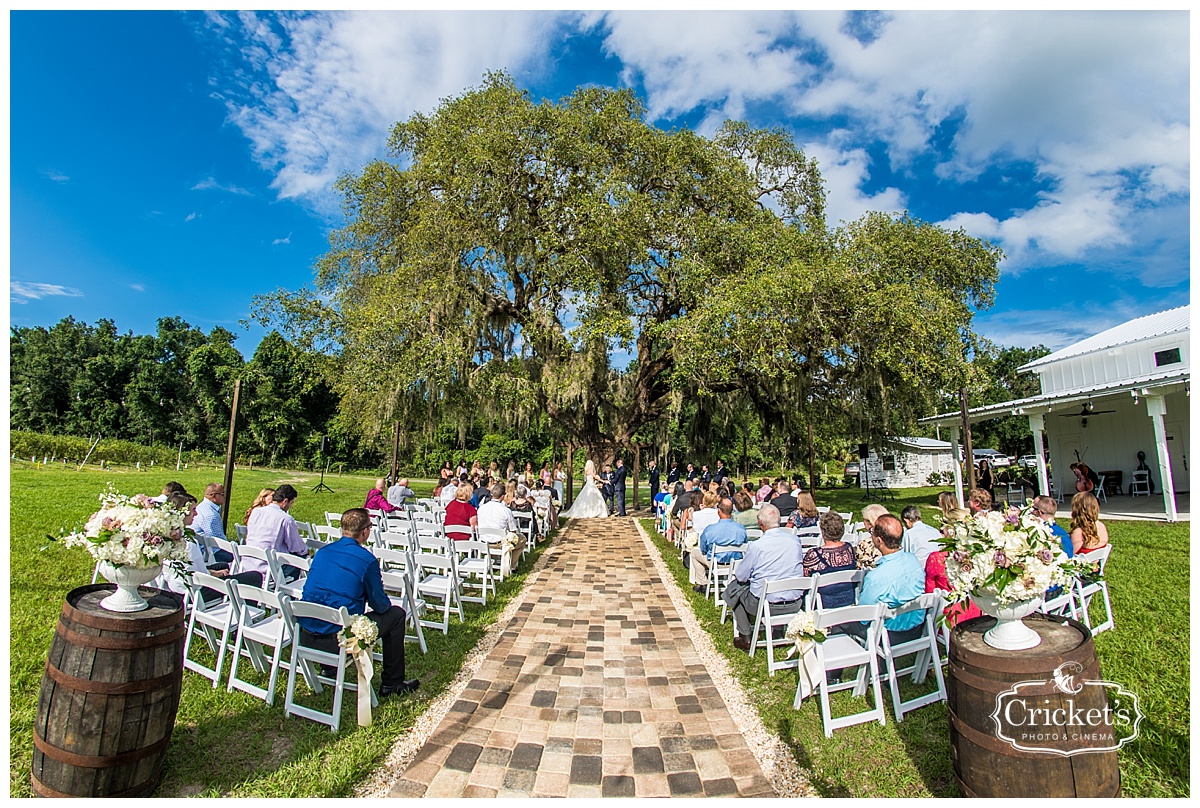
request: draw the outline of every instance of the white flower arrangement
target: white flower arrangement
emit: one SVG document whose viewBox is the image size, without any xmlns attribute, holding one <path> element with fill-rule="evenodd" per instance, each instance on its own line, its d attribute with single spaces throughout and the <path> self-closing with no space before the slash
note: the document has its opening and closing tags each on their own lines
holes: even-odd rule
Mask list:
<svg viewBox="0 0 1200 808">
<path fill-rule="evenodd" d="M 353 657 L 363 652 L 370 653 L 371 649 L 378 638 L 378 627 L 374 622 L 364 615 L 358 615 L 351 622 L 350 629 L 339 632 L 338 637 L 339 645 L 346 649 L 347 653 Z"/>
<path fill-rule="evenodd" d="M 521 534 L 509 530 L 504 537 L 504 551 L 513 551 L 522 545 L 525 541 L 525 537 Z"/>
<path fill-rule="evenodd" d="M 127 566 L 144 569 L 171 562 L 187 562 L 188 554 L 185 523 L 188 512 L 165 504 L 156 504 L 143 494 L 127 497 L 119 494 L 111 486 L 100 496 L 101 508 L 91 516 L 82 528 L 62 538 L 66 547 L 84 547 L 96 560 L 108 562 L 116 567 Z"/>
<path fill-rule="evenodd" d="M 874 546 L 871 535 L 868 534 L 854 546 L 854 551 L 856 567 L 861 570 L 869 570 L 874 568 L 877 564 L 882 555 L 878 549 Z"/>
<path fill-rule="evenodd" d="M 826 634 L 818 629 L 815 614 L 805 611 L 799 611 L 789 622 L 785 631 L 785 639 L 791 640 L 794 644 L 793 648 L 789 649 L 787 656 L 790 657 L 798 651 L 802 656 L 814 643 L 823 643 L 826 639 Z"/>
<path fill-rule="evenodd" d="M 986 511 L 946 525 L 948 535 L 941 543 L 949 553 L 946 562 L 947 577 L 953 589 L 952 600 L 958 603 L 976 594 L 989 594 L 1004 606 L 1041 598 L 1049 587 L 1066 584 L 1075 571 L 1049 525 L 1033 515 L 1028 503 L 1025 508 L 1010 507 L 1005 511 Z"/>
</svg>

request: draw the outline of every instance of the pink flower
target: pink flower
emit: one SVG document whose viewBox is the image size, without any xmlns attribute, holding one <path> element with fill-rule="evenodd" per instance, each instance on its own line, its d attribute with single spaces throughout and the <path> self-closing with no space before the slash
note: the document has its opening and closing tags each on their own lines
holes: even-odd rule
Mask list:
<svg viewBox="0 0 1200 808">
<path fill-rule="evenodd" d="M 1004 550 L 999 550 L 995 552 L 994 560 L 996 565 L 1000 567 L 1008 567 L 1008 560 Z"/>
<path fill-rule="evenodd" d="M 1040 560 L 1047 564 L 1051 563 L 1053 557 L 1051 551 L 1048 549 L 1044 548 L 1039 550 L 1037 554 Z"/>
</svg>

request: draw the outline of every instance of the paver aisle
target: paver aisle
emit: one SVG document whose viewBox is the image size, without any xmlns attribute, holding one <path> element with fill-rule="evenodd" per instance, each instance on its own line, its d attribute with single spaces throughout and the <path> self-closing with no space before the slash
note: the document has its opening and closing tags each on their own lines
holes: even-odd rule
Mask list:
<svg viewBox="0 0 1200 808">
<path fill-rule="evenodd" d="M 391 790 L 391 796 L 469 797 L 508 796 L 598 797 L 603 796 L 775 796 L 693 646 L 631 519 L 578 520 L 565 530 L 538 580 L 530 583 L 525 600 L 476 675 Z"/>
</svg>

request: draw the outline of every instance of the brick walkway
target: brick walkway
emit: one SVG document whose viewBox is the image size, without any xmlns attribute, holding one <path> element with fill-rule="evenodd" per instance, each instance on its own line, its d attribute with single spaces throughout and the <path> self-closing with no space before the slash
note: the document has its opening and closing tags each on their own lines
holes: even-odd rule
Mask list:
<svg viewBox="0 0 1200 808">
<path fill-rule="evenodd" d="M 475 677 L 391 790 L 394 797 L 457 797 L 530 796 L 578 797 L 723 796 L 769 797 L 775 795 L 692 644 L 631 519 L 577 520 L 562 533 L 542 574 L 527 586 L 522 605 Z"/>
</svg>

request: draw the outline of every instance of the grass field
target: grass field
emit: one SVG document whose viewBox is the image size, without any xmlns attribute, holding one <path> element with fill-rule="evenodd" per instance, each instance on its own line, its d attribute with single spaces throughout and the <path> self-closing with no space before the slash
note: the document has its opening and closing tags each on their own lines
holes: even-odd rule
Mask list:
<svg viewBox="0 0 1200 808">
<path fill-rule="evenodd" d="M 1121 683 L 1138 695 L 1144 717 L 1138 738 L 1119 751 L 1123 794 L 1138 797 L 1184 797 L 1190 794 L 1189 526 L 1147 522 L 1109 521 L 1110 540 L 1115 549 L 1107 574 L 1117 624 L 1094 639 L 1104 678 Z M 824 737 L 817 700 L 807 699 L 798 711 L 792 709 L 797 673 L 791 669 L 768 676 L 764 654 L 752 658 L 732 646 L 731 617 L 722 625 L 712 601 L 692 592 L 677 551 L 654 532 L 651 520 L 642 521 L 692 604 L 697 617 L 729 660 L 767 726 L 789 744 L 820 795 L 836 797 L 957 797 L 950 754 L 947 709 L 943 702 L 908 713 L 902 723 L 895 722 L 886 686 L 883 691 L 888 719 L 886 726 L 870 723 L 837 730 L 829 740 Z M 861 509 L 857 490 L 817 491 L 817 501 L 842 511 Z M 908 504 L 929 505 L 941 488 L 901 490 L 895 502 L 885 503 L 894 514 Z M 858 711 L 847 692 L 833 695 L 834 715 Z M 906 683 L 902 688 L 903 699 L 931 689 Z"/>
<path fill-rule="evenodd" d="M 465 625 L 452 618 L 450 635 L 426 629 L 429 653 L 423 656 L 413 642 L 407 646 L 407 676 L 422 679 L 417 695 L 383 702 L 369 728 L 355 727 L 353 698 L 345 698 L 341 731 L 334 736 L 325 726 L 300 718 L 284 718 L 282 704 L 286 678 L 280 683 L 273 708 L 241 691 L 230 692 L 191 672 L 185 672 L 181 704 L 157 796 L 346 796 L 378 764 L 399 734 L 406 730 L 456 675 L 466 655 L 521 586 L 543 544 L 524 561 L 520 572 L 499 585 L 499 597 L 486 606 L 465 604 Z M 193 492 L 202 492 L 206 483 L 220 480 L 220 471 L 198 470 L 156 472 L 38 469 L 21 462 L 11 466 L 10 622 L 10 796 L 30 796 L 32 733 L 41 676 L 63 599 L 67 591 L 90 582 L 94 562 L 85 551 L 66 549 L 46 536 L 76 525 L 97 509 L 97 497 L 110 479 L 122 493 L 157 493 L 165 482 L 175 478 Z M 318 476 L 301 473 L 257 470 L 236 472 L 230 514 L 242 514 L 260 488 L 290 481 L 300 493 L 292 512 L 299 520 L 324 522 L 323 513 L 361 505 L 375 478 L 333 476 L 325 479 L 335 493 L 312 493 Z M 418 483 L 413 488 L 424 495 L 431 489 Z"/>
<path fill-rule="evenodd" d="M 272 708 L 245 693 L 212 689 L 210 681 L 189 672 L 185 675 L 182 701 L 158 796 L 346 796 L 378 764 L 390 746 L 457 674 L 463 659 L 521 585 L 534 559 L 532 555 L 486 609 L 468 603 L 466 624 L 453 621 L 450 636 L 427 630 L 428 656 L 409 644 L 408 671 L 423 681 L 417 696 L 383 703 L 371 728 L 354 727 L 352 699 L 347 700 L 340 734 L 307 720 L 283 717 L 281 690 Z M 1109 522 L 1111 541 L 1119 550 L 1108 569 L 1117 627 L 1096 639 L 1103 673 L 1139 694 L 1145 716 L 1139 738 L 1120 752 L 1124 793 L 1129 796 L 1186 796 L 1189 792 L 1190 659 L 1188 526 L 1135 522 Z M 90 581 L 93 560 L 81 550 L 67 550 L 46 536 L 76 525 L 97 508 L 97 497 L 110 479 L 122 493 L 157 493 L 165 481 L 176 478 L 194 493 L 221 476 L 216 470 L 159 471 L 34 469 L 26 462 L 11 465 L 10 586 L 10 796 L 29 796 L 33 720 L 44 662 L 65 593 Z M 671 566 L 700 618 L 751 693 L 768 728 L 789 742 L 820 794 L 828 796 L 954 796 L 945 705 L 933 705 L 909 714 L 901 725 L 890 721 L 844 729 L 825 740 L 815 702 L 791 710 L 796 674 L 789 670 L 768 678 L 761 654 L 752 659 L 732 647 L 730 624 L 718 624 L 719 612 L 687 586 L 686 572 L 676 557 Z M 230 503 L 233 514 L 241 515 L 260 488 L 290 481 L 301 492 L 292 512 L 298 519 L 324 522 L 323 513 L 361 505 L 374 477 L 326 477 L 334 493 L 313 493 L 317 475 L 260 469 L 237 472 Z M 843 511 L 862 508 L 857 489 L 818 490 L 817 501 Z M 887 504 L 894 513 L 908 503 L 928 505 L 939 489 L 913 489 Z M 416 482 L 417 494 L 428 493 L 432 484 Z M 659 550 L 670 560 L 674 551 L 660 541 Z"/>
</svg>

